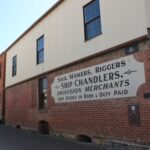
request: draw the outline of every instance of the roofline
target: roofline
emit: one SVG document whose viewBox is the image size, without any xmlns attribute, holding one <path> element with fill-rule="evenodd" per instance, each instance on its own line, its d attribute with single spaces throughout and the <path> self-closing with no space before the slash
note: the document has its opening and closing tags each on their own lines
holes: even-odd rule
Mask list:
<svg viewBox="0 0 150 150">
<path fill-rule="evenodd" d="M 11 48 L 22 38 L 32 29 L 42 20 L 48 15 L 56 8 L 63 2 L 66 0 L 59 0 L 51 7 L 49 8 L 51 9 L 49 9 L 38 19 L 28 28 L 13 42 L 10 46 L 3 51 L 3 53 L 8 53 L 6 52 L 10 50 L 10 48 Z"/>
</svg>

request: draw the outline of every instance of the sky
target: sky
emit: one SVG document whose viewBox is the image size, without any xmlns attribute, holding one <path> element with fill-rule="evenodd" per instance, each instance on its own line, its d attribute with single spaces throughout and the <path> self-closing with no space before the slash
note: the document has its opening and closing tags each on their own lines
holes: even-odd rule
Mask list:
<svg viewBox="0 0 150 150">
<path fill-rule="evenodd" d="M 4 51 L 5 50 L 29 27 L 42 15 L 58 0 L 5 0 L 0 2 L 0 20 L 1 18 L 0 25 L 0 53 Z"/>
</svg>

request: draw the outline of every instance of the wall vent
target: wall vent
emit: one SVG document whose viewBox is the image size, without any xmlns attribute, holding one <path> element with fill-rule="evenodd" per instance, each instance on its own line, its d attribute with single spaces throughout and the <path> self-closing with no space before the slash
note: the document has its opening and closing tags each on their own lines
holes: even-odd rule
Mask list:
<svg viewBox="0 0 150 150">
<path fill-rule="evenodd" d="M 89 136 L 85 135 L 79 135 L 78 134 L 77 139 L 79 142 L 90 143 L 92 142 L 92 140 Z"/>
<path fill-rule="evenodd" d="M 139 47 L 138 43 L 134 43 L 129 46 L 125 48 L 125 54 L 128 55 L 132 54 L 139 51 Z"/>
<path fill-rule="evenodd" d="M 40 134 L 48 135 L 49 133 L 49 123 L 46 121 L 40 121 L 38 124 L 38 129 Z"/>
</svg>

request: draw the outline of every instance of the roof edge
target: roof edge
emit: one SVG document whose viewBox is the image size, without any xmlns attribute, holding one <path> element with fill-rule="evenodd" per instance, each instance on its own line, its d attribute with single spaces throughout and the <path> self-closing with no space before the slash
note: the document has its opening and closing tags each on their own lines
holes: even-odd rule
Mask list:
<svg viewBox="0 0 150 150">
<path fill-rule="evenodd" d="M 22 38 L 33 28 L 42 20 L 48 15 L 56 8 L 64 1 L 66 0 L 59 0 L 51 7 L 49 8 L 51 9 L 49 9 L 40 17 L 28 28 L 13 42 L 10 46 L 5 49 L 2 53 L 4 53 L 10 50 L 10 48 L 11 48 Z"/>
</svg>

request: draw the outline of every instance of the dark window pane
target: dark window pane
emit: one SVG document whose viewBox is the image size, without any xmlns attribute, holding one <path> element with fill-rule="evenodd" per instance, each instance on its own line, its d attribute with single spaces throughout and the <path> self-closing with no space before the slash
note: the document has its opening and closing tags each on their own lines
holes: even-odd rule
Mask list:
<svg viewBox="0 0 150 150">
<path fill-rule="evenodd" d="M 12 76 L 15 76 L 17 72 L 17 56 L 14 56 L 12 59 Z"/>
<path fill-rule="evenodd" d="M 99 16 L 100 16 L 99 1 L 100 0 L 96 0 L 94 1 L 85 7 L 84 9 L 85 23 L 87 23 L 94 19 L 95 18 Z"/>
<path fill-rule="evenodd" d="M 44 62 L 44 36 L 43 36 L 37 40 L 37 64 L 39 64 L 43 62 Z"/>
<path fill-rule="evenodd" d="M 99 18 L 95 20 L 86 25 L 86 40 L 88 40 L 96 36 L 101 34 L 101 28 L 100 19 Z"/>
<path fill-rule="evenodd" d="M 37 47 L 37 51 L 41 50 L 40 49 L 40 42 L 38 40 Z"/>
<path fill-rule="evenodd" d="M 16 66 L 16 57 L 17 56 L 13 57 L 13 66 Z"/>
<path fill-rule="evenodd" d="M 43 81 L 43 88 L 44 90 L 47 89 L 48 83 L 47 82 L 47 78 L 44 78 Z"/>
<path fill-rule="evenodd" d="M 43 78 L 39 80 L 39 109 L 46 109 L 47 105 L 47 86 L 48 84 L 47 85 L 47 81 L 48 83 L 47 78 Z"/>
<path fill-rule="evenodd" d="M 37 53 L 37 60 L 38 64 L 44 62 L 44 50 L 40 51 Z"/>
<path fill-rule="evenodd" d="M 139 51 L 139 45 L 136 43 L 133 44 L 129 46 L 130 47 L 125 48 L 125 51 L 126 55 L 132 54 Z"/>
<path fill-rule="evenodd" d="M 41 37 L 38 41 L 37 45 L 38 45 L 37 51 L 38 50 L 39 51 L 43 49 L 44 49 L 44 37 Z"/>
<path fill-rule="evenodd" d="M 85 30 L 85 40 L 88 40 L 93 38 L 101 34 L 102 33 L 101 28 L 100 12 L 100 9 L 99 0 L 93 0 L 93 1 L 88 4 L 89 5 L 84 6 L 84 14 Z"/>
<path fill-rule="evenodd" d="M 138 125 L 139 126 L 141 121 L 140 116 L 140 108 L 139 104 L 134 104 L 136 105 L 129 105 L 128 108 L 129 122 L 130 125 Z"/>
</svg>

